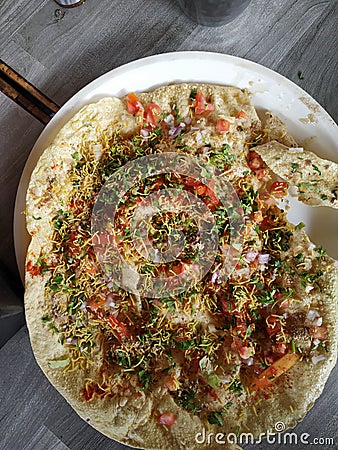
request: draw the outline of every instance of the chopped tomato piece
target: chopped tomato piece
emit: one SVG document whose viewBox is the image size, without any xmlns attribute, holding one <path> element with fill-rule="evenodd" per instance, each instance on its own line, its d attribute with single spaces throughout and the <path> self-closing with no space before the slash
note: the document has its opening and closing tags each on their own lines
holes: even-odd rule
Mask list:
<svg viewBox="0 0 338 450">
<path fill-rule="evenodd" d="M 264 178 L 266 175 L 266 170 L 263 168 L 261 168 L 255 171 L 255 173 L 256 177 L 260 180 Z"/>
<path fill-rule="evenodd" d="M 81 200 L 76 199 L 72 198 L 70 202 L 70 207 L 74 212 L 76 214 L 80 213 L 84 208 L 84 202 Z"/>
<path fill-rule="evenodd" d="M 263 220 L 263 216 L 262 211 L 257 211 L 253 213 L 253 219 L 255 223 L 261 223 Z"/>
<path fill-rule="evenodd" d="M 246 111 L 240 110 L 237 115 L 236 117 L 242 119 L 248 119 L 248 115 L 244 112 Z"/>
<path fill-rule="evenodd" d="M 153 127 L 154 127 L 158 126 L 160 121 L 161 121 L 161 114 L 162 110 L 159 105 L 158 105 L 154 103 L 148 103 L 146 107 L 145 115 L 145 119 L 147 123 Z"/>
<path fill-rule="evenodd" d="M 236 336 L 233 336 L 233 343 L 231 347 L 238 352 L 239 356 L 244 359 L 247 359 L 253 355 L 253 349 L 247 345 L 247 341 L 244 341 Z"/>
<path fill-rule="evenodd" d="M 312 326 L 309 330 L 310 335 L 314 338 L 316 339 L 323 340 L 327 339 L 327 329 L 323 326 Z"/>
<path fill-rule="evenodd" d="M 173 392 L 178 390 L 177 381 L 175 377 L 170 377 L 170 378 L 166 380 L 165 384 L 169 391 Z"/>
<path fill-rule="evenodd" d="M 199 184 L 195 189 L 198 195 L 202 195 L 206 193 L 207 187 L 205 185 L 201 184 Z"/>
<path fill-rule="evenodd" d="M 287 194 L 288 184 L 287 182 L 275 182 L 271 185 L 270 189 L 270 193 L 277 198 L 281 198 L 285 196 Z"/>
<path fill-rule="evenodd" d="M 296 364 L 300 357 L 299 354 L 293 353 L 288 353 L 277 360 L 270 366 L 261 373 L 255 381 L 251 384 L 250 389 L 252 391 L 256 391 L 260 389 L 268 386 L 277 378 L 283 374 Z"/>
<path fill-rule="evenodd" d="M 199 181 L 194 178 L 189 177 L 185 179 L 185 185 L 191 187 L 189 186 L 193 187 L 197 186 L 199 183 Z"/>
<path fill-rule="evenodd" d="M 213 205 L 218 205 L 219 203 L 219 201 L 215 194 L 213 190 L 207 187 L 206 186 L 206 190 L 205 194 L 210 198 L 212 206 Z"/>
<path fill-rule="evenodd" d="M 178 275 L 182 273 L 185 269 L 185 265 L 182 263 L 180 263 L 175 266 L 173 266 L 172 271 L 176 274 Z"/>
<path fill-rule="evenodd" d="M 228 120 L 224 119 L 221 119 L 217 121 L 216 126 L 216 130 L 220 132 L 225 132 L 229 131 L 230 127 L 230 122 Z"/>
<path fill-rule="evenodd" d="M 224 298 L 221 298 L 221 302 L 222 308 L 223 313 L 228 316 L 231 314 L 232 306 L 230 302 Z"/>
<path fill-rule="evenodd" d="M 266 193 L 261 195 L 260 194 L 260 199 L 264 206 L 265 205 L 267 207 L 273 206 L 277 203 L 276 202 L 275 198 L 270 195 L 271 194 Z"/>
<path fill-rule="evenodd" d="M 90 310 L 90 311 L 95 312 L 101 308 L 105 308 L 104 307 L 106 303 L 106 299 L 104 296 L 100 295 L 88 301 L 87 306 Z"/>
<path fill-rule="evenodd" d="M 281 323 L 279 319 L 275 316 L 274 315 L 270 315 L 266 320 L 266 325 L 267 333 L 271 336 L 281 331 Z"/>
<path fill-rule="evenodd" d="M 89 274 L 93 275 L 97 274 L 97 270 L 95 264 L 91 261 L 89 261 L 86 265 L 84 269 L 85 272 Z"/>
<path fill-rule="evenodd" d="M 274 227 L 277 226 L 277 220 L 274 216 L 266 215 L 262 223 L 260 228 L 264 231 L 266 230 Z"/>
<path fill-rule="evenodd" d="M 159 177 L 156 181 L 153 186 L 154 190 L 158 190 L 163 186 L 164 180 L 162 177 Z"/>
<path fill-rule="evenodd" d="M 99 296 L 98 302 L 94 300 L 88 304 L 88 307 L 94 315 L 96 317 L 108 323 L 112 328 L 117 339 L 121 342 L 126 339 L 130 339 L 131 335 L 129 331 L 127 326 L 122 322 L 116 319 L 116 317 L 112 314 L 106 315 L 102 307 L 106 300 L 103 296 Z"/>
<path fill-rule="evenodd" d="M 117 336 L 120 341 L 122 341 L 125 339 L 130 339 L 131 336 L 129 331 L 127 327 L 124 323 L 117 320 L 113 314 L 109 314 L 109 315 L 103 318 L 111 325 L 113 329 L 115 329 Z"/>
<path fill-rule="evenodd" d="M 207 386 L 207 391 L 210 396 L 215 400 L 218 400 L 219 398 L 219 397 L 215 391 L 214 389 L 213 389 L 209 386 Z"/>
<path fill-rule="evenodd" d="M 248 164 L 250 169 L 254 171 L 263 167 L 263 161 L 258 153 L 254 151 L 250 151 L 249 155 Z"/>
<path fill-rule="evenodd" d="M 241 337 L 245 338 L 248 327 L 245 322 L 239 322 L 233 330 L 233 331 L 236 335 L 243 336 Z"/>
<path fill-rule="evenodd" d="M 174 425 L 174 424 L 176 421 L 177 420 L 175 415 L 171 412 L 166 412 L 162 414 L 157 418 L 157 423 L 164 425 L 170 426 Z"/>
<path fill-rule="evenodd" d="M 26 265 L 26 269 L 29 274 L 33 277 L 41 274 L 42 272 L 41 267 L 40 267 L 37 265 L 33 265 L 32 261 L 28 261 Z"/>
<path fill-rule="evenodd" d="M 288 345 L 287 344 L 282 342 L 278 342 L 274 347 L 275 347 L 275 352 L 280 354 L 284 354 L 286 353 L 288 349 Z"/>
<path fill-rule="evenodd" d="M 70 255 L 76 255 L 78 252 L 79 254 L 79 246 L 75 243 L 77 243 L 77 237 L 76 233 L 72 232 L 69 236 L 68 247 L 68 251 Z"/>
<path fill-rule="evenodd" d="M 201 92 L 199 92 L 196 94 L 195 105 L 195 112 L 197 115 L 201 115 L 201 114 L 210 112 L 214 110 L 214 105 L 211 103 L 206 102 L 206 100 L 204 96 Z"/>
<path fill-rule="evenodd" d="M 131 93 L 127 95 L 127 111 L 131 114 L 136 114 L 140 111 L 144 112 L 143 111 L 144 109 L 142 104 L 139 100 L 135 93 Z"/>
</svg>

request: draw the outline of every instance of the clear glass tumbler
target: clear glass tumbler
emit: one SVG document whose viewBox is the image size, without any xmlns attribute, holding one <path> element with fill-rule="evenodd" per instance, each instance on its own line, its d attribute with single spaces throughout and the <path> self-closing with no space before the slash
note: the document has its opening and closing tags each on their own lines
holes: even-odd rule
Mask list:
<svg viewBox="0 0 338 450">
<path fill-rule="evenodd" d="M 185 14 L 192 20 L 202 25 L 213 27 L 220 26 L 230 22 L 236 18 L 249 4 L 251 0 L 178 0 L 179 5 Z"/>
</svg>

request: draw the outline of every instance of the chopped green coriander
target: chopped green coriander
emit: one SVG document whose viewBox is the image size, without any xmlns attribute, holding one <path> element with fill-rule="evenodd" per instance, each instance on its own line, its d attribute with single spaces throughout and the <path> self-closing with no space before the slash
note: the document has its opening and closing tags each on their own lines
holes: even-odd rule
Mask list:
<svg viewBox="0 0 338 450">
<path fill-rule="evenodd" d="M 198 90 L 197 92 L 197 88 L 193 88 L 191 91 L 189 98 L 192 100 L 194 100 L 196 97 Z"/>
<path fill-rule="evenodd" d="M 296 346 L 294 340 L 292 340 L 291 343 L 292 353 L 296 353 Z"/>
<path fill-rule="evenodd" d="M 177 403 L 185 409 L 193 414 L 196 414 L 201 411 L 201 407 L 198 405 L 196 397 L 196 391 L 190 388 L 179 392 L 175 395 L 175 399 Z"/>
<path fill-rule="evenodd" d="M 306 227 L 306 226 L 303 222 L 299 222 L 301 223 L 298 223 L 295 227 L 296 230 L 300 230 Z"/>
<path fill-rule="evenodd" d="M 312 168 L 318 173 L 319 173 L 320 176 L 321 174 L 321 172 L 319 168 L 314 164 L 312 164 Z"/>
<path fill-rule="evenodd" d="M 46 323 L 51 322 L 52 318 L 51 320 L 51 317 L 47 316 L 43 317 L 42 318 L 42 322 Z"/>
<path fill-rule="evenodd" d="M 77 161 L 81 160 L 80 159 L 80 156 L 78 152 L 74 152 L 71 156 L 73 156 L 71 157 Z"/>
<path fill-rule="evenodd" d="M 184 340 L 176 343 L 177 347 L 178 348 L 182 350 L 186 350 L 190 349 L 194 347 L 196 347 L 196 341 L 194 340 Z"/>
<path fill-rule="evenodd" d="M 54 360 L 49 361 L 48 364 L 50 368 L 55 369 L 60 368 L 64 368 L 68 366 L 70 362 L 70 358 L 68 356 L 66 359 Z"/>
<path fill-rule="evenodd" d="M 221 413 L 216 411 L 208 415 L 208 422 L 211 424 L 217 424 L 215 425 L 223 426 L 223 422 Z"/>
<path fill-rule="evenodd" d="M 139 380 L 142 386 L 145 390 L 149 390 L 149 385 L 151 381 L 151 377 L 150 373 L 146 370 L 140 370 L 138 373 Z"/>
<path fill-rule="evenodd" d="M 297 173 L 295 172 L 301 173 L 298 169 L 299 167 L 299 163 L 293 163 L 295 162 L 291 163 L 291 172 L 293 173 Z"/>
<path fill-rule="evenodd" d="M 237 378 L 235 378 L 229 387 L 229 390 L 234 392 L 238 394 L 241 394 L 243 390 L 243 387 L 241 381 Z"/>
</svg>

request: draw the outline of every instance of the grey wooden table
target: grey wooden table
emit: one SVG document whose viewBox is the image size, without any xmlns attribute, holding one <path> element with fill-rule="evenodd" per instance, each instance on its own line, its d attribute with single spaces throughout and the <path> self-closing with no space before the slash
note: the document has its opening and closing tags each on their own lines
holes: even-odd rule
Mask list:
<svg viewBox="0 0 338 450">
<path fill-rule="evenodd" d="M 220 28 L 205 28 L 190 21 L 181 12 L 175 0 L 89 0 L 75 9 L 61 9 L 51 0 L 0 0 L 0 57 L 56 102 L 61 105 L 82 87 L 100 75 L 127 62 L 149 55 L 173 51 L 202 50 L 231 54 L 252 60 L 283 74 L 306 90 L 338 121 L 338 106 L 336 97 L 338 90 L 338 37 L 337 33 L 338 3 L 334 0 L 254 0 L 245 12 L 233 22 Z M 26 328 L 22 327 L 0 350 L 0 450 L 75 450 L 118 449 L 127 448 L 102 436 L 79 418 L 43 376 L 35 362 L 30 346 Z M 15 330 L 23 324 L 23 299 L 14 255 L 12 225 L 15 196 L 21 172 L 32 147 L 43 128 L 40 123 L 5 97 L 0 94 L 0 232 L 0 345 L 7 337 L 9 328 Z M 309 433 L 309 443 L 315 438 L 334 438 L 335 445 L 328 443 L 310 448 L 338 448 L 337 423 L 337 369 L 330 377 L 323 395 L 305 419 L 296 429 L 297 434 Z M 270 444 L 266 443 L 248 446 L 252 449 L 309 448 L 306 444 L 290 445 Z"/>
</svg>

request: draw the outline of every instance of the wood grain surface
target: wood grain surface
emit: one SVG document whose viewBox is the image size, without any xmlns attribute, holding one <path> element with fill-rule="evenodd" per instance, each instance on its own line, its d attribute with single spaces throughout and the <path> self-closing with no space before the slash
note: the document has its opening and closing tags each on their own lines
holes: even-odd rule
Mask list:
<svg viewBox="0 0 338 450">
<path fill-rule="evenodd" d="M 338 106 L 336 97 L 338 90 L 338 36 L 337 32 L 338 2 L 333 0 L 253 0 L 243 14 L 231 23 L 219 28 L 206 28 L 193 23 L 182 14 L 176 0 L 87 0 L 81 6 L 71 9 L 62 9 L 52 0 L 0 0 L 0 57 L 60 106 L 81 88 L 97 77 L 112 69 L 130 61 L 153 54 L 185 50 L 204 50 L 235 55 L 260 63 L 284 75 L 307 91 L 338 121 Z M 23 327 L 0 351 L 0 450 L 73 450 L 120 449 L 127 448 L 104 437 L 82 421 L 48 382 L 36 364 L 30 348 L 27 332 Z M 12 225 L 15 196 L 21 172 L 31 149 L 43 128 L 39 122 L 0 93 L 0 234 L 0 262 L 11 274 L 12 282 L 19 284 L 13 245 Z M 297 434 L 309 433 L 311 437 L 333 437 L 336 445 L 311 445 L 311 449 L 332 449 L 338 447 L 337 424 L 337 369 L 331 376 L 324 393 L 302 423 L 296 428 Z M 0 307 L 11 305 L 15 311 L 22 306 L 22 297 L 12 290 L 1 289 Z M 250 449 L 308 449 L 309 445 L 274 445 L 265 443 L 249 445 Z"/>
</svg>

